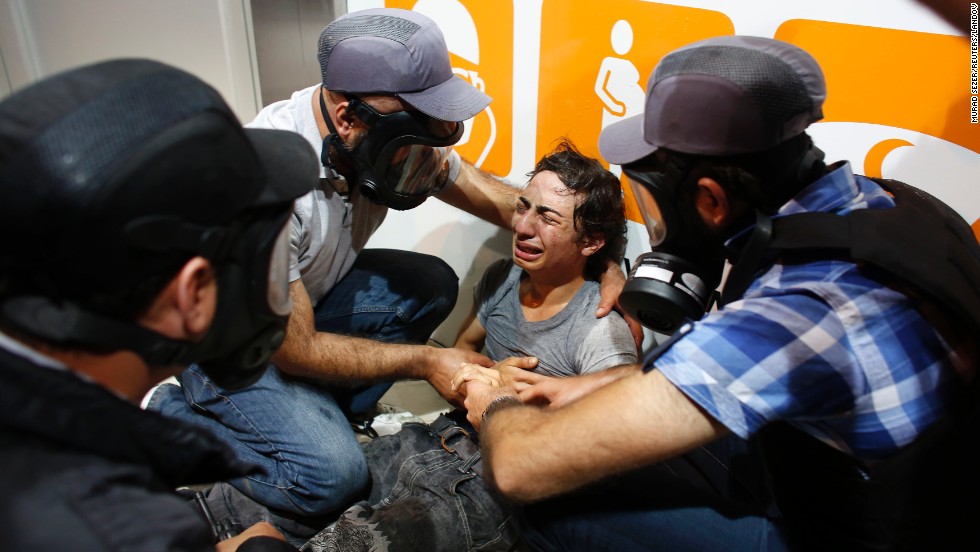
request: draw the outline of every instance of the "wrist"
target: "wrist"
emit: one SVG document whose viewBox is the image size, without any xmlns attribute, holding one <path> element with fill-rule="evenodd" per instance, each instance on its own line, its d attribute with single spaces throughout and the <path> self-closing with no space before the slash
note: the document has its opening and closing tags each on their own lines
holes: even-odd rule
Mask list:
<svg viewBox="0 0 980 552">
<path fill-rule="evenodd" d="M 413 361 L 411 363 L 409 376 L 416 379 L 430 380 L 437 362 L 435 358 L 436 351 L 434 347 L 427 345 L 415 345 L 413 347 L 416 354 Z"/>
<path fill-rule="evenodd" d="M 514 395 L 507 394 L 499 396 L 490 401 L 490 402 L 484 410 L 482 417 L 482 424 L 484 427 L 490 417 L 495 413 L 501 410 L 509 408 L 524 405 L 520 398 Z"/>
</svg>

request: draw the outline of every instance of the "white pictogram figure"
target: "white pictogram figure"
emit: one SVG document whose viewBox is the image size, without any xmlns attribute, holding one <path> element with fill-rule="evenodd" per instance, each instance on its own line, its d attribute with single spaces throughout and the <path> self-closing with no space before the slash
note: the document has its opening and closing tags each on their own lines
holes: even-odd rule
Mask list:
<svg viewBox="0 0 980 552">
<path fill-rule="evenodd" d="M 603 59 L 595 84 L 595 92 L 603 103 L 602 128 L 625 118 L 635 116 L 644 110 L 644 88 L 639 84 L 640 78 L 639 71 L 631 61 L 622 57 L 609 56 Z M 628 20 L 619 20 L 614 24 L 611 34 L 611 44 L 614 51 L 618 56 L 625 56 L 631 49 L 633 42 L 633 32 Z M 618 176 L 621 172 L 618 165 L 611 165 L 609 169 Z"/>
</svg>

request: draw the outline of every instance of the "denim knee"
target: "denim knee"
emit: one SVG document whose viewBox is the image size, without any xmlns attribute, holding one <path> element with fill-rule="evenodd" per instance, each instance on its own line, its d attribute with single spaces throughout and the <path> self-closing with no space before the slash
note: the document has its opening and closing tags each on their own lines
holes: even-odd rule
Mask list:
<svg viewBox="0 0 980 552">
<path fill-rule="evenodd" d="M 367 490 L 369 475 L 367 463 L 363 452 L 359 445 L 355 447 L 323 447 L 318 451 L 321 461 L 315 464 L 303 465 L 294 462 L 285 466 L 284 472 L 292 472 L 285 484 L 274 490 L 281 496 L 268 501 L 272 505 L 293 513 L 305 516 L 320 516 L 337 512 L 344 509 L 364 496 Z M 269 488 L 264 492 L 259 492 L 253 487 L 253 493 L 257 499 L 268 497 Z M 253 484 L 262 484 L 252 479 Z"/>
<path fill-rule="evenodd" d="M 431 310 L 441 318 L 447 317 L 454 307 L 458 296 L 458 277 L 453 269 L 442 259 L 435 257 L 431 257 L 432 261 L 426 278 L 430 283 L 429 289 L 432 293 L 430 301 L 432 306 Z"/>
<path fill-rule="evenodd" d="M 145 406 L 146 410 L 158 412 L 170 418 L 179 419 L 189 422 L 194 422 L 197 417 L 193 412 L 185 399 L 180 385 L 169 383 L 161 383 L 152 390 L 149 398 Z"/>
<path fill-rule="evenodd" d="M 458 294 L 458 277 L 454 270 L 442 259 L 431 255 L 413 252 L 382 250 L 368 250 L 375 254 L 371 259 L 372 270 L 381 271 L 378 267 L 378 259 L 385 259 L 388 281 L 391 288 L 403 298 L 414 303 L 411 310 L 415 311 L 413 317 L 428 316 L 438 316 L 443 319 L 454 307 Z M 398 271 L 391 271 L 391 266 L 398 266 Z"/>
<path fill-rule="evenodd" d="M 190 368 L 181 376 L 186 401 L 207 414 L 193 416 L 210 425 L 217 438 L 229 445 L 240 459 L 261 467 L 261 472 L 229 482 L 244 494 L 269 507 L 303 516 L 321 515 L 352 502 L 367 485 L 368 473 L 364 454 L 346 418 L 327 391 L 308 382 L 285 377 L 274 367 L 270 367 L 260 380 L 243 389 L 225 390 L 215 387 L 198 368 Z"/>
</svg>

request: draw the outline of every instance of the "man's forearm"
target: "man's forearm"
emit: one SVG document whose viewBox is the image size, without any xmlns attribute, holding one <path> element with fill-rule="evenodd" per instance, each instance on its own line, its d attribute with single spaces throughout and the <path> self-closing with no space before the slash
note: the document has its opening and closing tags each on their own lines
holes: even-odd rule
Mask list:
<svg viewBox="0 0 980 552">
<path fill-rule="evenodd" d="M 625 364 L 590 374 L 581 377 L 590 381 L 591 385 L 591 390 L 597 389 L 620 379 L 640 372 L 641 366 L 634 364 Z"/>
<path fill-rule="evenodd" d="M 304 344 L 286 343 L 273 358 L 273 362 L 284 372 L 298 376 L 315 378 L 335 382 L 366 382 L 404 378 L 423 379 L 428 376 L 432 348 L 424 345 L 390 344 L 363 338 L 320 332 L 316 332 Z"/>
<path fill-rule="evenodd" d="M 490 479 L 505 496 L 518 501 L 532 502 L 567 492 L 610 475 L 647 465 L 682 453 L 724 435 L 727 430 L 693 403 L 657 371 L 647 374 L 634 372 L 563 408 L 550 410 L 526 406 L 506 408 L 488 417 L 481 433 L 481 444 Z"/>
<path fill-rule="evenodd" d="M 447 203 L 503 228 L 510 228 L 512 214 L 517 200 L 518 190 L 488 173 L 463 161 L 459 175 L 454 183 L 449 184 L 437 197 Z"/>
<path fill-rule="evenodd" d="M 435 350 L 429 346 L 388 344 L 361 338 L 317 331 L 315 327 L 315 314 L 308 294 L 300 279 L 290 283 L 290 295 L 293 305 L 293 310 L 286 327 L 286 337 L 271 361 L 287 374 L 338 382 L 366 382 L 384 379 L 409 378 L 424 378 L 428 376 Z"/>
<path fill-rule="evenodd" d="M 500 368 L 505 376 L 505 381 L 519 390 L 519 396 L 525 403 L 538 405 L 545 404 L 555 407 L 560 407 L 566 405 L 592 393 L 596 390 L 640 370 L 638 365 L 623 365 L 599 372 L 586 375 L 564 378 L 549 377 L 504 366 Z"/>
</svg>

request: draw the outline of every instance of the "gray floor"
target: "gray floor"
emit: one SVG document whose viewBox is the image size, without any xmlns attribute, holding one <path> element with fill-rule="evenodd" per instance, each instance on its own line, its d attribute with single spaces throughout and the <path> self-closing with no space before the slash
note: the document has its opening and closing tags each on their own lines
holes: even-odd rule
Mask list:
<svg viewBox="0 0 980 552">
<path fill-rule="evenodd" d="M 381 404 L 386 404 L 411 413 L 428 422 L 432 421 L 441 413 L 448 411 L 451 407 L 435 390 L 428 382 L 419 380 L 404 380 L 396 382 L 380 400 Z"/>
<path fill-rule="evenodd" d="M 428 382 L 419 380 L 403 380 L 395 383 L 382 397 L 379 402 L 384 405 L 391 405 L 395 410 L 409 412 L 427 422 L 431 422 L 441 413 L 447 412 L 451 407 L 435 390 Z M 161 383 L 177 383 L 176 378 L 169 378 Z M 143 408 L 153 390 L 143 399 Z"/>
</svg>

